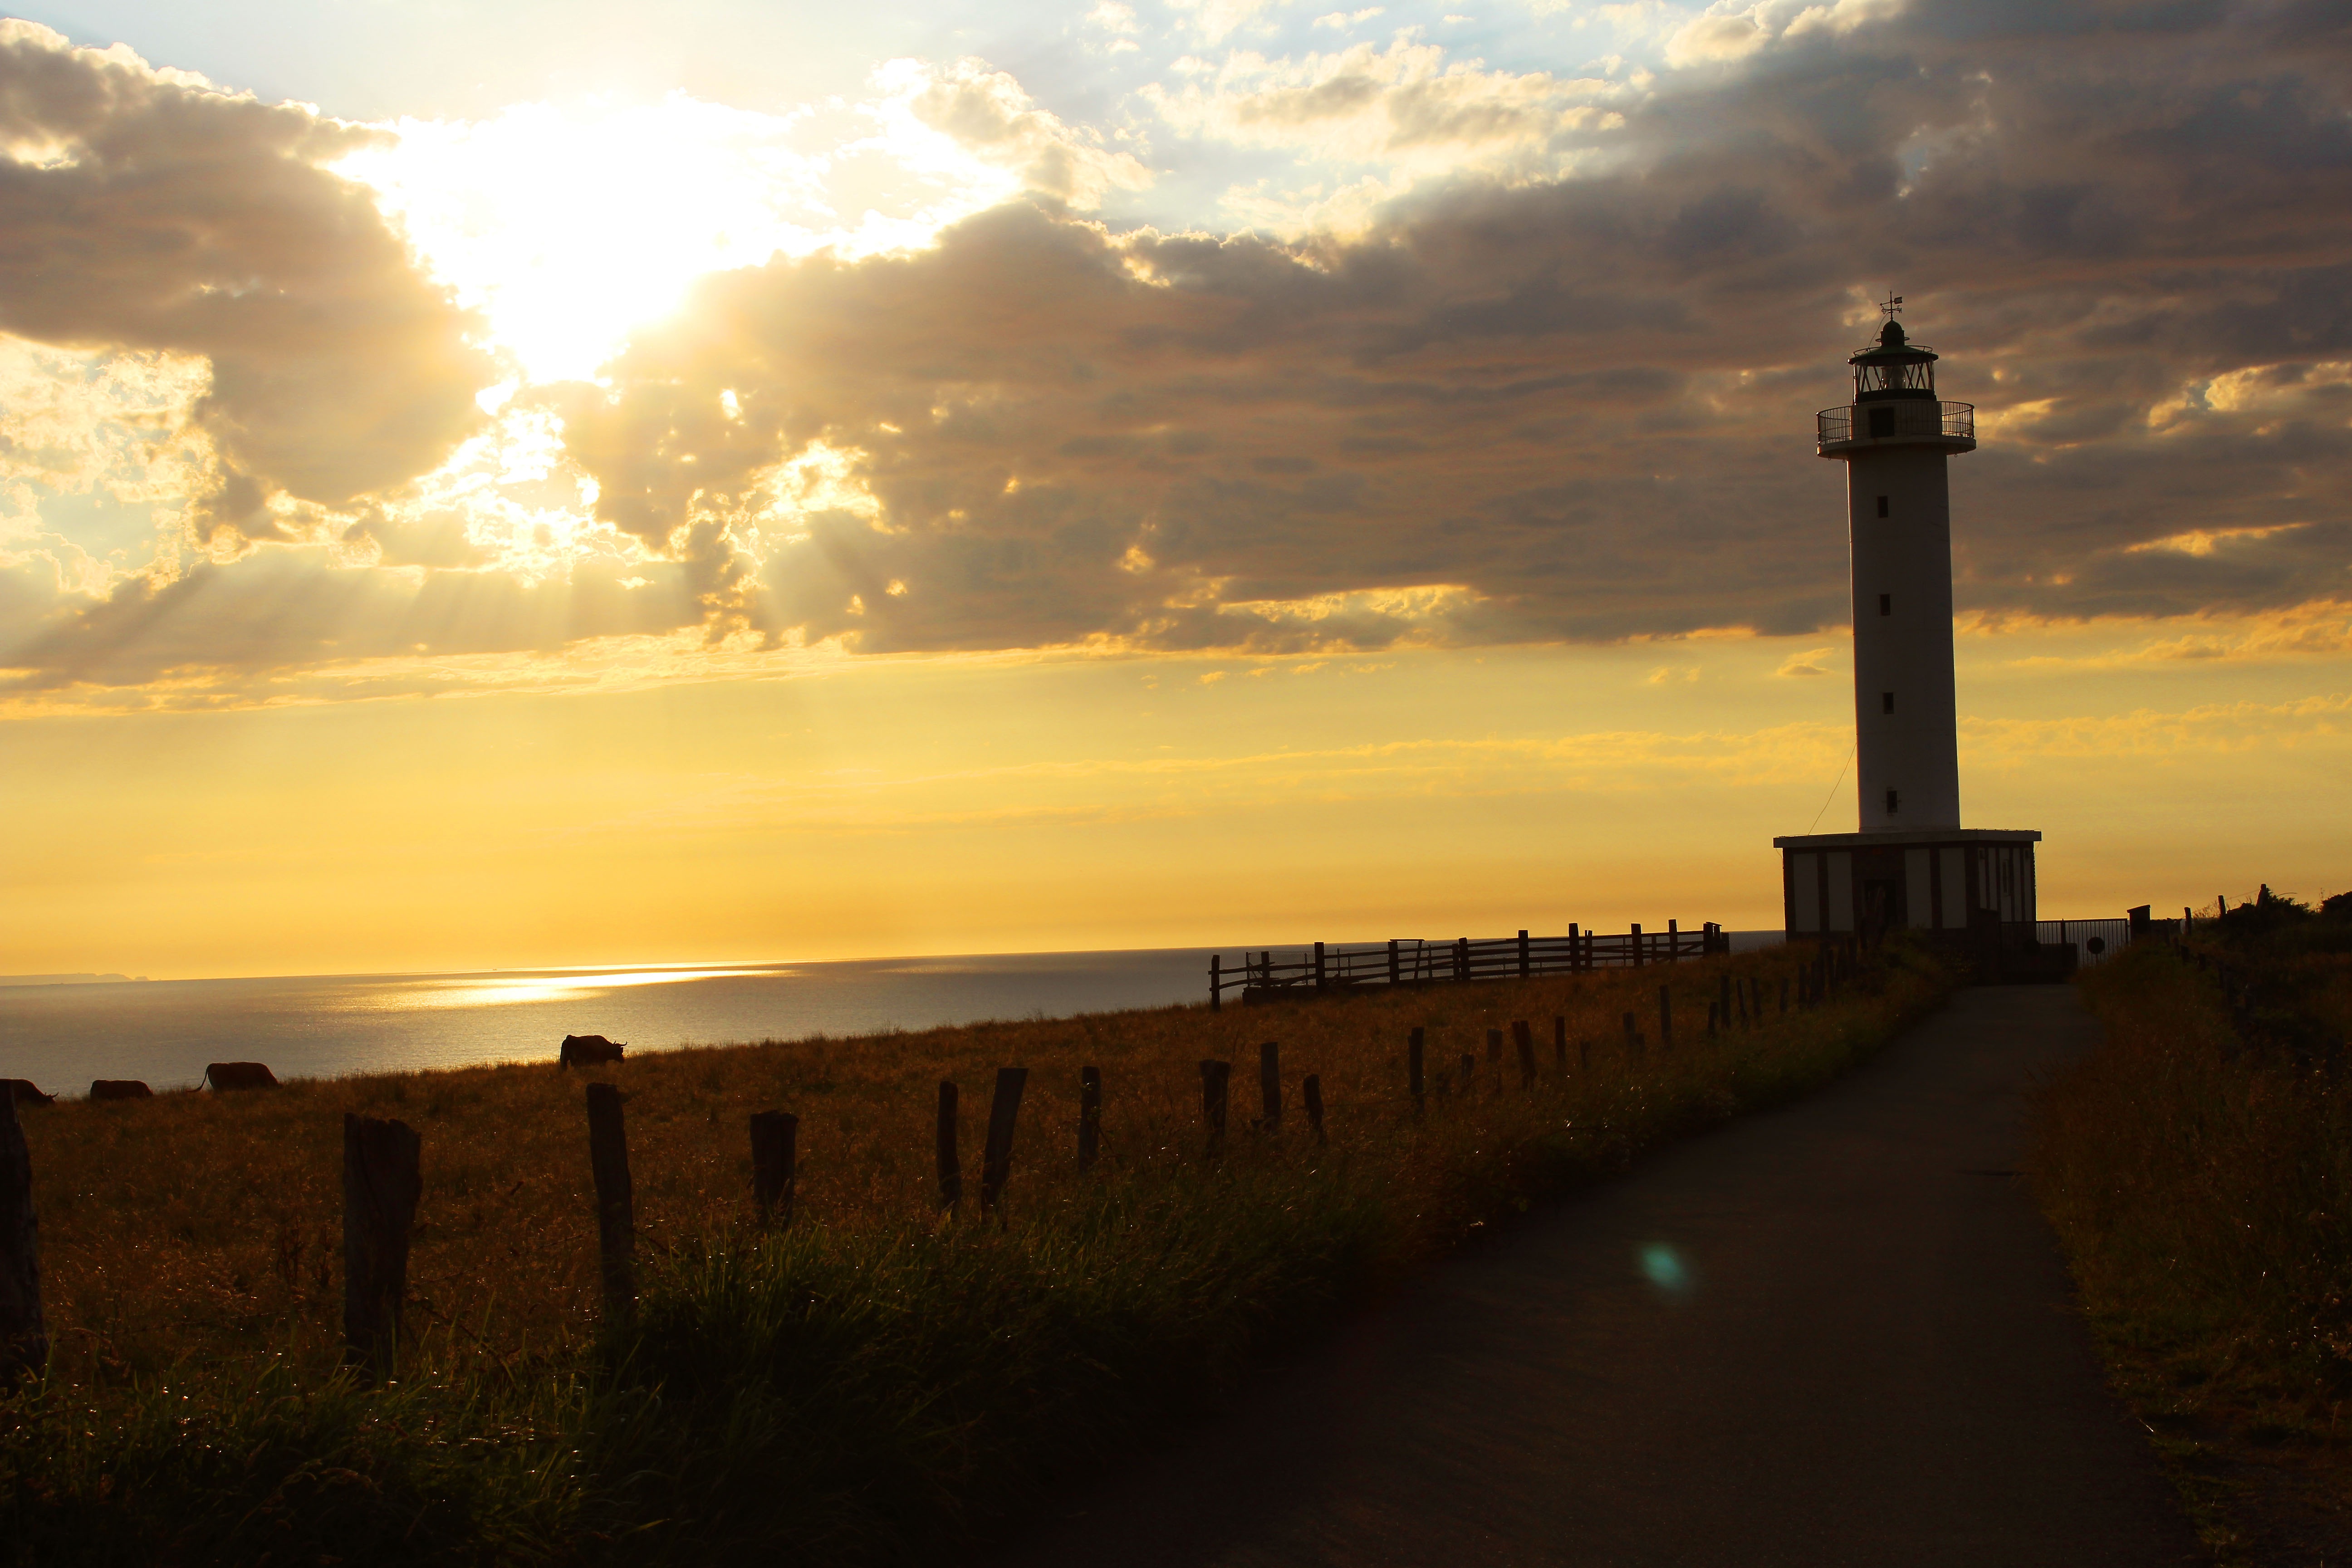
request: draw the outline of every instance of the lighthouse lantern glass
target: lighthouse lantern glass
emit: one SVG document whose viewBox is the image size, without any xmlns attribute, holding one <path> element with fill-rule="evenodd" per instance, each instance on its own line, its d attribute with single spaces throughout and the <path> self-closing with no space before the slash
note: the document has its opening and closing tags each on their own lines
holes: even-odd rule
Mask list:
<svg viewBox="0 0 2352 1568">
<path fill-rule="evenodd" d="M 1933 362 L 1924 357 L 1915 360 L 1896 361 L 1880 360 L 1854 363 L 1856 398 L 1872 398 L 1907 395 L 1927 396 L 1935 395 Z"/>
</svg>

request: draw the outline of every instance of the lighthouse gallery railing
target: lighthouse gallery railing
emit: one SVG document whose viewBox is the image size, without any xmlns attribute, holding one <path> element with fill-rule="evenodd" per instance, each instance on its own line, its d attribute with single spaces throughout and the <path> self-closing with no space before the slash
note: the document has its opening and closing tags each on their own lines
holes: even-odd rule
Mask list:
<svg viewBox="0 0 2352 1568">
<path fill-rule="evenodd" d="M 1822 410 L 1817 414 L 1817 442 L 1824 447 L 1857 440 L 1857 414 L 1863 416 L 1861 438 L 1900 438 L 1907 437 L 1945 437 L 1974 440 L 1974 409 L 1971 404 L 1916 399 L 1891 399 L 1882 402 L 1845 405 Z"/>
</svg>

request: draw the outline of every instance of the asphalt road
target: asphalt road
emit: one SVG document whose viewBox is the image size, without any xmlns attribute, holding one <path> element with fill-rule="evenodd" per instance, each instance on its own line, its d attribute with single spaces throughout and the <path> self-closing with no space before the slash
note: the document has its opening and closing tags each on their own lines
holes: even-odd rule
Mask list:
<svg viewBox="0 0 2352 1568">
<path fill-rule="evenodd" d="M 2172 1564 L 2202 1561 L 2149 1456 L 2144 1431 L 2104 1388 L 2053 1238 L 2017 1174 L 2024 1094 L 2032 1077 L 2089 1047 L 2095 1028 L 2070 986 L 1971 989 L 1862 1070 L 1798 1104 L 1704 1136 L 1450 1264 L 1220 1418 L 1203 1423 L 1002 1555 L 1003 1563 L 1269 1568 L 1275 1565 L 1966 1565 L 1969 1568 Z"/>
</svg>

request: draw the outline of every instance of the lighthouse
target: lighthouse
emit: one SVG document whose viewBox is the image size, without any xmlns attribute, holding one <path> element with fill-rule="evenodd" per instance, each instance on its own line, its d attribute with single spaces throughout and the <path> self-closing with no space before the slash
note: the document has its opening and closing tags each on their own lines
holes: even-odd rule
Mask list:
<svg viewBox="0 0 2352 1568">
<path fill-rule="evenodd" d="M 1951 521 L 1947 468 L 1950 459 L 1976 449 L 1973 405 L 1941 400 L 1936 385 L 1937 353 L 1909 340 L 1900 321 L 1900 297 L 1890 297 L 1877 340 L 1850 355 L 1853 400 L 1817 415 L 1817 452 L 1845 466 L 1853 646 L 1857 832 L 1781 837 L 1786 928 L 1790 939 L 1911 928 L 1969 941 L 1983 959 L 2034 947 L 2034 830 L 1962 827 L 1952 628 Z"/>
</svg>

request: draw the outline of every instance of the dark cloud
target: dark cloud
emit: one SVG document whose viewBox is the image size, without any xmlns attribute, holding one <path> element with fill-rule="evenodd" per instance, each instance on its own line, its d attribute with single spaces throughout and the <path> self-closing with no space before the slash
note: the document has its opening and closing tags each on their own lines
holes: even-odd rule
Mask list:
<svg viewBox="0 0 2352 1568">
<path fill-rule="evenodd" d="M 399 484 L 438 465 L 479 418 L 473 394 L 488 380 L 487 361 L 468 345 L 469 319 L 419 272 L 364 189 L 321 168 L 371 134 L 321 119 L 299 105 L 268 106 L 142 63 L 122 51 L 76 50 L 45 28 L 0 23 L 0 137 L 13 155 L 0 158 L 0 329 L 43 342 L 78 347 L 167 350 L 209 359 L 212 385 L 195 412 L 226 466 L 210 493 L 194 498 L 212 528 L 264 538 L 278 531 L 262 505 L 270 490 L 331 506 Z"/>
<path fill-rule="evenodd" d="M 1633 110 L 1613 172 L 1538 185 L 1458 184 L 1393 205 L 1371 232 L 1349 242 L 1113 233 L 1046 206 L 1017 205 L 971 219 L 926 253 L 850 263 L 823 257 L 710 279 L 677 324 L 637 342 L 603 390 L 567 402 L 572 451 L 603 485 L 602 515 L 656 548 L 732 552 L 736 575 L 709 603 L 714 621 L 882 649 L 1004 647 L 1112 637 L 1159 647 L 1285 647 L 1413 636 L 1602 638 L 1731 626 L 1796 633 L 1843 616 L 1841 473 L 1809 456 L 1812 411 L 1842 399 L 1857 300 L 1892 282 L 1910 298 L 1909 320 L 1945 352 L 1944 391 L 1988 416 L 1984 449 L 1954 463 L 1964 606 L 2058 616 L 2248 611 L 2351 594 L 2343 554 L 2352 452 L 2343 362 L 2352 352 L 2352 144 L 2344 28 L 2313 7 L 1941 5 L 1851 31 L 1780 37 L 1732 66 L 1680 73 Z M 766 467 L 817 440 L 855 450 L 879 511 L 823 515 L 783 541 L 758 482 Z M 1458 584 L 1477 602 L 1368 610 L 1387 590 Z M 2286 526 L 2216 549 L 2145 548 L 2169 536 Z"/>
</svg>

